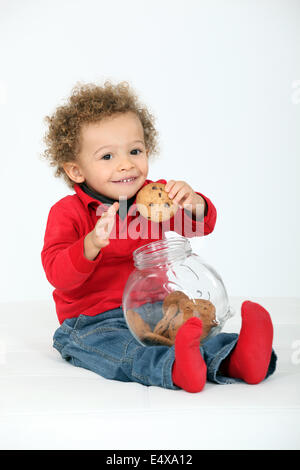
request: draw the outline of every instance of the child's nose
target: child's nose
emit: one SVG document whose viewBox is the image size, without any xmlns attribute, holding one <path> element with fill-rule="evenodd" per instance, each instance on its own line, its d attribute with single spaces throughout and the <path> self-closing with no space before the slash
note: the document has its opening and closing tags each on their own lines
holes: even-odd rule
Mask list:
<svg viewBox="0 0 300 470">
<path fill-rule="evenodd" d="M 119 170 L 126 169 L 134 167 L 134 165 L 132 161 L 127 157 L 124 157 L 119 164 L 118 167 Z"/>
</svg>

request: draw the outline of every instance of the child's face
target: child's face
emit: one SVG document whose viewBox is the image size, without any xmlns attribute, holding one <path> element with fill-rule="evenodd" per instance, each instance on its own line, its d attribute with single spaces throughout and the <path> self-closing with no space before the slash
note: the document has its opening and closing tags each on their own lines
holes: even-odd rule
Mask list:
<svg viewBox="0 0 300 470">
<path fill-rule="evenodd" d="M 148 170 L 148 152 L 145 147 L 143 127 L 137 115 L 131 111 L 126 113 L 117 114 L 98 122 L 83 125 L 80 133 L 81 148 L 76 162 L 69 162 L 64 165 L 64 169 L 70 178 L 76 183 L 85 182 L 92 189 L 104 195 L 117 200 L 122 196 L 130 198 L 139 190 L 147 178 Z M 135 181 L 124 183 L 118 181 L 126 179 L 135 177 Z"/>
</svg>

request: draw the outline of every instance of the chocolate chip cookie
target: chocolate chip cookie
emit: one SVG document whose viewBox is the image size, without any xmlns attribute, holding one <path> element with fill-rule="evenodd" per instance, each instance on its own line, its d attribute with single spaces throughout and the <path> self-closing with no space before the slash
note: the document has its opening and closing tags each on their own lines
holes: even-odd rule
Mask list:
<svg viewBox="0 0 300 470">
<path fill-rule="evenodd" d="M 141 215 L 147 219 L 156 222 L 161 222 L 169 219 L 174 216 L 178 209 L 178 205 L 174 204 L 170 198 L 165 190 L 165 184 L 161 183 L 149 183 L 140 190 L 137 195 L 136 202 L 137 208 Z"/>
</svg>

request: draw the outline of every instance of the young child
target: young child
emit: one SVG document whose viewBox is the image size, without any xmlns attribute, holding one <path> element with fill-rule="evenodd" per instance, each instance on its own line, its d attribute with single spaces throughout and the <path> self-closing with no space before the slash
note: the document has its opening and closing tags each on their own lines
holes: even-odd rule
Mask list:
<svg viewBox="0 0 300 470">
<path fill-rule="evenodd" d="M 138 214 L 132 211 L 137 193 L 143 186 L 151 182 L 147 177 L 150 156 L 158 153 L 157 136 L 153 117 L 125 81 L 115 85 L 106 80 L 103 87 L 89 84 L 75 87 L 67 103 L 57 108 L 51 117 L 47 116 L 48 130 L 45 137 L 46 148 L 44 155 L 56 169 L 55 177 L 62 176 L 69 187 L 75 190 L 75 194 L 64 197 L 51 207 L 48 217 L 41 257 L 47 279 L 54 286 L 53 296 L 60 325 L 54 335 L 54 346 L 64 358 L 75 365 L 89 369 L 108 379 L 131 381 L 173 389 L 181 388 L 189 392 L 201 392 L 207 379 L 220 384 L 239 382 L 257 384 L 275 371 L 276 355 L 272 349 L 273 329 L 269 313 L 257 303 L 247 301 L 242 304 L 242 324 L 240 334 L 221 333 L 199 345 L 203 322 L 198 318 L 190 318 L 178 331 L 174 346 L 141 346 L 128 329 L 122 309 L 122 294 L 128 277 L 134 268 L 132 254 L 135 249 L 154 240 L 141 237 L 120 236 L 122 223 L 134 221 Z M 177 213 L 183 212 L 190 222 L 191 230 L 182 225 L 180 231 L 172 218 L 167 230 L 174 230 L 186 237 L 200 236 L 212 233 L 216 220 L 216 209 L 209 199 L 185 182 L 161 179 L 169 196 L 179 207 Z M 159 222 L 159 238 L 163 238 L 164 224 Z M 110 238 L 113 227 L 116 235 Z"/>
</svg>

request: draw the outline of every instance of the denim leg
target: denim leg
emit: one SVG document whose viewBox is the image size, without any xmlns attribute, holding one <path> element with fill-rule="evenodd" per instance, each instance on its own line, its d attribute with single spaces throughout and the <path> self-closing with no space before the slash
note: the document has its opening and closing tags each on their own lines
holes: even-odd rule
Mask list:
<svg viewBox="0 0 300 470">
<path fill-rule="evenodd" d="M 234 333 L 219 333 L 219 334 L 206 340 L 200 347 L 200 350 L 207 366 L 207 380 L 213 382 L 220 384 L 230 384 L 240 382 L 245 382 L 241 379 L 227 377 L 221 374 L 220 369 L 221 363 L 233 350 L 238 340 L 238 334 Z M 275 371 L 277 358 L 277 357 L 273 349 L 272 352 L 269 367 L 265 379 Z"/>
<path fill-rule="evenodd" d="M 114 380 L 137 382 L 148 386 L 152 385 L 172 389 L 180 389 L 172 382 L 172 368 L 175 357 L 174 346 L 143 346 L 133 337 L 128 328 L 124 317 L 122 308 L 117 308 L 92 317 L 84 315 L 74 318 L 65 320 L 55 333 L 53 346 L 60 352 L 63 358 L 77 366 L 88 369 L 106 378 Z M 200 349 L 202 355 L 207 366 L 207 380 L 220 384 L 228 384 L 242 382 L 244 380 L 224 376 L 220 371 L 220 366 L 223 360 L 229 355 L 236 345 L 238 338 L 237 333 L 221 333 L 213 337 L 209 338 L 201 344 Z M 275 371 L 277 358 L 273 349 L 266 378 Z"/>
<path fill-rule="evenodd" d="M 53 345 L 61 354 L 63 358 L 70 361 L 76 366 L 83 367 L 109 379 L 128 382 L 129 381 L 137 382 L 148 386 L 153 385 L 173 389 L 179 389 L 172 383 L 172 366 L 175 358 L 174 347 L 162 346 L 153 346 L 145 347 L 139 344 L 129 330 L 124 317 L 122 307 L 93 316 L 81 315 L 77 318 L 67 319 L 55 332 Z"/>
</svg>

